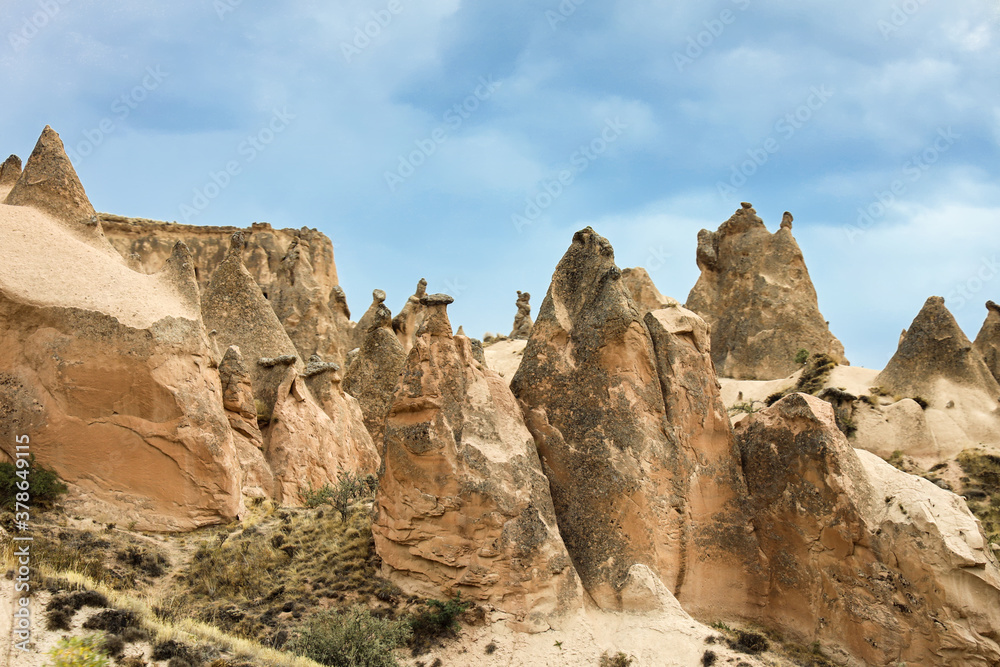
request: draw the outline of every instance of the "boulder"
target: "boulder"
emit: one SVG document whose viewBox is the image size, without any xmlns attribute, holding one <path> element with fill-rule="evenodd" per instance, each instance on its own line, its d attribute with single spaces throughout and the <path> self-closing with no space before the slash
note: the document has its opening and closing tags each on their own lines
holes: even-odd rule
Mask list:
<svg viewBox="0 0 1000 667">
<path fill-rule="evenodd" d="M 391 312 L 380 302 L 375 313 L 369 320 L 368 330 L 357 355 L 352 361 L 343 381 L 344 390 L 359 401 L 365 425 L 378 450 L 382 450 L 385 421 L 396 385 L 400 377 L 406 358 L 403 348 L 391 327 Z"/>
<path fill-rule="evenodd" d="M 748 202 L 715 232 L 703 230 L 698 235 L 697 261 L 701 274 L 685 305 L 704 318 L 711 328 L 713 361 L 720 376 L 751 380 L 767 380 L 787 377 L 799 367 L 795 360 L 799 350 L 827 354 L 840 364 L 847 364 L 842 345 L 831 333 L 818 307 L 817 297 L 800 249 L 792 235 L 791 215 L 787 213 L 780 229 L 771 235 Z"/>
<path fill-rule="evenodd" d="M 922 479 L 905 474 L 867 452 L 853 450 L 836 425 L 832 406 L 820 399 L 797 392 L 738 424 L 737 437 L 748 494 L 744 502 L 759 546 L 759 565 L 746 571 L 758 599 L 744 613 L 802 643 L 817 641 L 840 662 L 878 666 L 959 664 L 984 666 L 1000 660 L 996 632 L 1000 618 L 1000 571 L 977 522 L 960 498 Z"/>
<path fill-rule="evenodd" d="M 685 501 L 678 482 L 684 475 L 678 446 L 669 439 L 653 341 L 621 278 L 610 243 L 589 227 L 574 234 L 572 244 L 556 268 L 511 387 L 522 406 L 549 481 L 561 533 L 586 590 L 602 609 L 623 609 L 620 586 L 633 564 L 647 565 L 672 591 L 682 577 Z"/>
<path fill-rule="evenodd" d="M 439 598 L 461 593 L 464 598 L 487 602 L 516 618 L 520 629 L 542 632 L 582 605 L 582 589 L 560 535 L 547 483 L 531 437 L 522 420 L 519 407 L 503 380 L 474 358 L 469 338 L 453 336 L 445 308 L 453 299 L 446 295 L 429 295 L 421 300 L 427 313 L 407 360 L 385 424 L 385 453 L 380 478 L 373 532 L 385 575 L 408 592 Z"/>
</svg>

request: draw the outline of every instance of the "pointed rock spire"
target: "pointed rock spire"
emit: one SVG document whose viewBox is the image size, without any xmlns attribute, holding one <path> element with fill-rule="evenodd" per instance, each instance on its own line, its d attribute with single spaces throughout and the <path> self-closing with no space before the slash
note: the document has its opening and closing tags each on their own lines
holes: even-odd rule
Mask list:
<svg viewBox="0 0 1000 667">
<path fill-rule="evenodd" d="M 421 278 L 417 285 L 414 295 L 410 296 L 403 307 L 393 320 L 392 326 L 403 347 L 404 351 L 408 352 L 412 345 L 425 315 L 425 311 L 420 301 L 426 294 L 427 280 Z"/>
<path fill-rule="evenodd" d="M 720 376 L 741 379 L 766 380 L 786 377 L 798 369 L 795 358 L 800 349 L 829 355 L 839 363 L 846 364 L 843 346 L 832 334 L 818 306 L 817 297 L 801 251 L 791 233 L 792 215 L 786 212 L 778 232 L 771 234 L 749 203 L 744 202 L 741 208 L 715 232 L 702 229 L 698 236 L 697 261 L 701 274 L 685 306 L 702 316 L 711 327 L 713 359 Z"/>
<path fill-rule="evenodd" d="M 640 311 L 644 315 L 648 312 L 668 307 L 673 307 L 679 305 L 676 299 L 662 295 L 645 269 L 641 267 L 627 268 L 622 270 L 622 280 Z"/>
<path fill-rule="evenodd" d="M 1000 387 L 983 358 L 966 336 L 946 306 L 943 297 L 934 296 L 928 299 L 908 330 L 895 354 L 881 373 L 876 377 L 875 383 L 892 394 L 907 397 L 920 396 L 934 404 L 938 397 L 937 380 L 942 379 L 970 388 L 982 390 L 995 399 L 1000 398 Z M 987 334 L 983 339 L 983 348 L 987 347 Z"/>
<path fill-rule="evenodd" d="M 13 187 L 19 178 L 22 172 L 22 163 L 20 158 L 16 155 L 10 155 L 0 167 L 0 188 L 4 189 Z"/>
<path fill-rule="evenodd" d="M 974 343 L 974 347 L 984 360 L 995 379 L 1000 383 L 1000 306 L 992 301 L 987 301 L 986 306 L 988 312 L 987 317 Z"/>
<path fill-rule="evenodd" d="M 46 126 L 17 181 L 5 200 L 8 205 L 30 206 L 44 211 L 62 220 L 77 223 L 89 223 L 95 212 L 67 155 L 59 135 L 50 127 Z"/>
<path fill-rule="evenodd" d="M 406 359 L 406 354 L 391 328 L 391 313 L 383 303 L 379 303 L 369 320 L 368 330 L 344 377 L 343 384 L 344 391 L 358 399 L 364 418 L 364 422 L 378 450 L 382 451 L 385 422 L 393 392 Z"/>
</svg>

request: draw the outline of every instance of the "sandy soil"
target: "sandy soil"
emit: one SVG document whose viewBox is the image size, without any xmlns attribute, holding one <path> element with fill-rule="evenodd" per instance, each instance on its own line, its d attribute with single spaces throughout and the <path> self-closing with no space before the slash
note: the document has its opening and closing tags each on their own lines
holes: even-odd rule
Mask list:
<svg viewBox="0 0 1000 667">
<path fill-rule="evenodd" d="M 484 352 L 488 367 L 506 379 L 509 385 L 520 364 L 527 340 L 505 340 L 485 347 Z"/>
<path fill-rule="evenodd" d="M 35 305 L 72 307 L 103 312 L 117 318 L 123 324 L 138 328 L 147 328 L 156 321 L 169 316 L 192 319 L 198 316 L 192 307 L 187 306 L 175 289 L 168 281 L 154 275 L 144 275 L 131 270 L 109 244 L 105 250 L 86 241 L 66 224 L 30 207 L 0 205 L 0 289 L 11 298 Z"/>
</svg>

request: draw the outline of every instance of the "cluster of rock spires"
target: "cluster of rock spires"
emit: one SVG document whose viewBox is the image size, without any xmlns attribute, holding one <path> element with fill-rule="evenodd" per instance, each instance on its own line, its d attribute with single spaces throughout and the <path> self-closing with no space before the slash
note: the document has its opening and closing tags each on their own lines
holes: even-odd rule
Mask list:
<svg viewBox="0 0 1000 667">
<path fill-rule="evenodd" d="M 959 497 L 850 446 L 828 402 L 794 392 L 731 428 L 715 369 L 737 377 L 782 377 L 793 370 L 798 349 L 844 358 L 821 316 L 788 217 L 772 236 L 747 204 L 715 233 L 701 232 L 697 256 L 703 273 L 685 308 L 659 293 L 643 269 L 618 269 L 611 244 L 590 228 L 578 231 L 557 267 L 534 324 L 526 293 L 520 293 L 512 338 L 526 338 L 522 361 L 510 384 L 486 365 L 481 344 L 451 330 L 448 295 L 427 293 L 424 279 L 394 319 L 377 289 L 371 307 L 352 328 L 328 239 L 313 230 L 197 228 L 95 215 L 55 133 L 47 128 L 22 173 L 15 159 L 0 168 L 0 184 L 12 182 L 0 230 L 0 299 L 0 446 L 7 456 L 15 434 L 30 433 L 38 460 L 114 514 L 150 529 L 187 529 L 236 517 L 247 497 L 269 497 L 290 505 L 344 471 L 379 475 L 372 534 L 386 574 L 406 592 L 441 598 L 459 593 L 510 614 L 513 627 L 530 633 L 561 626 L 587 605 L 634 614 L 678 603 L 697 619 L 757 622 L 804 643 L 819 641 L 844 665 L 1000 664 L 1000 569 L 980 526 Z M 878 380 L 889 391 L 922 392 L 932 405 L 996 398 L 1000 313 L 994 304 L 975 344 L 969 342 L 939 299 L 930 299 Z M 8 243 L 35 234 L 37 248 Z M 16 282 L 25 276 L 37 276 L 29 290 Z"/>
</svg>

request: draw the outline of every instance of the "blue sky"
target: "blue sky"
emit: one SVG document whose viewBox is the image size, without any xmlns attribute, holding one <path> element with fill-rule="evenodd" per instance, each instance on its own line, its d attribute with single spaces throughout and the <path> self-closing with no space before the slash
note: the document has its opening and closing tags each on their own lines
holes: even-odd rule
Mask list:
<svg viewBox="0 0 1000 667">
<path fill-rule="evenodd" d="M 773 232 L 788 209 L 819 294 L 820 306 L 854 364 L 881 368 L 927 296 L 941 294 L 972 338 L 985 317 L 984 300 L 1000 300 L 1000 182 L 1000 2 L 987 0 L 816 3 L 786 0 L 622 1 L 305 0 L 266 4 L 235 0 L 132 3 L 121 0 L 6 0 L 0 18 L 0 67 L 5 95 L 0 103 L 0 149 L 26 158 L 45 123 L 60 131 L 95 208 L 120 214 L 203 224 L 315 226 L 333 238 L 340 279 L 356 317 L 367 307 L 373 287 L 385 289 L 396 313 L 421 277 L 457 298 L 450 315 L 472 335 L 511 329 L 516 289 L 531 291 L 536 313 L 555 265 L 577 229 L 590 225 L 613 242 L 619 266 L 646 266 L 661 291 L 683 301 L 697 278 L 695 251 L 697 230 L 716 227 L 749 200 Z"/>
</svg>

